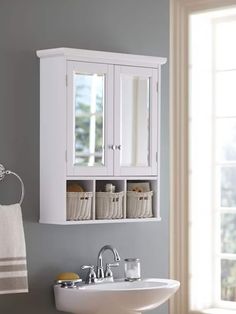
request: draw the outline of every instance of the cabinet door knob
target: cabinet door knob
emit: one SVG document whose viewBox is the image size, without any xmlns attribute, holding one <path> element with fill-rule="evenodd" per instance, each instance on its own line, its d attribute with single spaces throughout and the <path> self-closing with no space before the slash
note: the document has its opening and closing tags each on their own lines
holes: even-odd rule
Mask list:
<svg viewBox="0 0 236 314">
<path fill-rule="evenodd" d="M 116 149 L 121 150 L 121 145 L 116 145 Z"/>
<path fill-rule="evenodd" d="M 109 149 L 115 150 L 116 148 L 116 146 L 114 145 L 109 145 Z"/>
</svg>

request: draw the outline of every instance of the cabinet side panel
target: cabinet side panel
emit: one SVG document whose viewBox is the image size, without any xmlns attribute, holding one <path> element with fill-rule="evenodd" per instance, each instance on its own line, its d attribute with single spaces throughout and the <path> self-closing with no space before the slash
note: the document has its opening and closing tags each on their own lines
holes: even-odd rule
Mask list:
<svg viewBox="0 0 236 314">
<path fill-rule="evenodd" d="M 40 60 L 40 222 L 61 222 L 66 220 L 66 134 L 66 64 L 63 57 L 58 57 L 56 58 L 45 58 Z"/>
</svg>

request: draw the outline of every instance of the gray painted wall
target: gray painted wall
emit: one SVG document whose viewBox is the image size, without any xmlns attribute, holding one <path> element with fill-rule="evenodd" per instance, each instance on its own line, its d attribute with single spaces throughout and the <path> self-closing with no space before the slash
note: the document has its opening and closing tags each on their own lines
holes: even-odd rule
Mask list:
<svg viewBox="0 0 236 314">
<path fill-rule="evenodd" d="M 0 296 L 0 313 L 49 314 L 56 313 L 51 286 L 56 274 L 62 271 L 80 271 L 80 266 L 85 263 L 96 263 L 97 252 L 104 244 L 111 243 L 116 247 L 122 257 L 135 256 L 142 258 L 142 276 L 168 277 L 169 238 L 168 233 L 169 211 L 168 124 L 168 65 L 163 66 L 162 99 L 161 173 L 162 177 L 161 194 L 161 205 L 162 223 L 146 223 L 74 226 L 59 226 L 38 224 L 39 212 L 39 61 L 34 53 L 38 49 L 58 47 L 69 47 L 169 57 L 169 0 L 25 0 L 0 0 L 0 163 L 20 174 L 25 182 L 26 194 L 23 206 L 23 212 L 28 258 L 30 293 L 26 294 Z M 0 184 L 0 202 L 4 204 L 13 202 L 18 198 L 19 188 L 15 179 L 10 177 Z M 167 314 L 167 304 L 151 313 Z M 122 264 L 116 274 L 122 276 Z M 107 259 L 112 257 L 107 252 Z"/>
</svg>

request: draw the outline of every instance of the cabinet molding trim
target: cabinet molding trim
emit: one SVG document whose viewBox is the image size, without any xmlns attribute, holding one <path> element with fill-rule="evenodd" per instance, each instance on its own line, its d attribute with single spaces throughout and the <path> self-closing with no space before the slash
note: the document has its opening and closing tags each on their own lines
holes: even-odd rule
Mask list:
<svg viewBox="0 0 236 314">
<path fill-rule="evenodd" d="M 108 52 L 89 50 L 69 48 L 65 48 L 60 48 L 42 50 L 38 50 L 36 55 L 40 58 L 45 58 L 59 56 L 64 56 L 67 60 L 82 61 L 87 61 L 92 62 L 96 57 L 96 62 L 99 62 L 109 64 L 117 64 L 142 66 L 156 68 L 160 65 L 166 64 L 167 60 L 168 59 L 159 57 L 128 54 Z"/>
</svg>

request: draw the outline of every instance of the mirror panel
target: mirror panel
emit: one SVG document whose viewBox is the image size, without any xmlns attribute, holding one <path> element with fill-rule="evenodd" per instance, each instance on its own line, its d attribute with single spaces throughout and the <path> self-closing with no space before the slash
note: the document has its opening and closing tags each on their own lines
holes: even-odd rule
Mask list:
<svg viewBox="0 0 236 314">
<path fill-rule="evenodd" d="M 104 124 L 105 80 L 105 74 L 87 73 L 74 73 L 74 150 L 74 164 L 82 166 L 104 166 Z"/>
<path fill-rule="evenodd" d="M 141 167 L 148 167 L 150 164 L 150 78 L 129 74 L 121 74 L 121 108 L 122 112 L 121 114 L 122 118 L 121 135 L 122 144 L 121 155 L 121 166 L 130 167 L 130 166 Z"/>
</svg>

